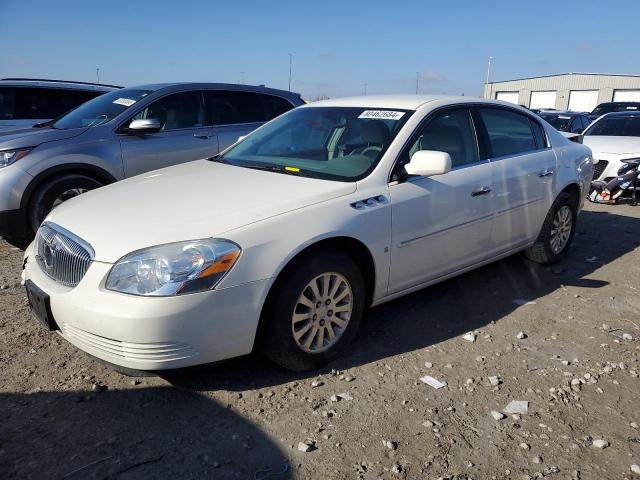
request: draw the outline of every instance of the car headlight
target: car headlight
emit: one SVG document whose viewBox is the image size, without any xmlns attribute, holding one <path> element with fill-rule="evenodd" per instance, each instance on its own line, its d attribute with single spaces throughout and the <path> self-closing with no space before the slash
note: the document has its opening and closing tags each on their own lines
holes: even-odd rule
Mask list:
<svg viewBox="0 0 640 480">
<path fill-rule="evenodd" d="M 33 148 L 24 148 L 22 149 L 3 151 L 0 152 L 0 169 L 7 166 L 22 158 L 30 152 Z"/>
<path fill-rule="evenodd" d="M 106 289 L 124 293 L 145 296 L 172 296 L 198 292 L 213 289 L 231 269 L 240 256 L 241 248 L 231 241 L 220 239 L 204 239 L 156 246 L 130 253 L 119 260 L 112 268 L 107 278 Z"/>
</svg>

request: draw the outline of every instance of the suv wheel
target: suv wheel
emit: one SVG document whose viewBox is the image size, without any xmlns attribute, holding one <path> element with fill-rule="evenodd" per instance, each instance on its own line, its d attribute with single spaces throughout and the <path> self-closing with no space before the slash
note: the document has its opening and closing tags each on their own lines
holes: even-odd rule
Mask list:
<svg viewBox="0 0 640 480">
<path fill-rule="evenodd" d="M 354 338 L 365 309 L 365 288 L 362 274 L 352 258 L 338 251 L 322 251 L 299 262 L 285 273 L 285 277 L 274 285 L 275 290 L 270 300 L 270 307 L 266 314 L 265 322 L 260 331 L 261 350 L 274 362 L 290 370 L 306 370 L 319 367 L 339 356 Z"/>
<path fill-rule="evenodd" d="M 525 250 L 525 254 L 527 258 L 537 263 L 544 264 L 552 264 L 561 260 L 567 253 L 574 235 L 577 216 L 577 206 L 578 200 L 573 195 L 563 192 L 557 197 L 548 213 L 537 240 L 532 246 Z"/>
<path fill-rule="evenodd" d="M 77 174 L 67 174 L 49 179 L 39 186 L 33 195 L 31 200 L 28 214 L 31 228 L 35 232 L 51 210 L 65 201 L 88 191 L 102 186 L 101 183 L 90 177 Z"/>
</svg>

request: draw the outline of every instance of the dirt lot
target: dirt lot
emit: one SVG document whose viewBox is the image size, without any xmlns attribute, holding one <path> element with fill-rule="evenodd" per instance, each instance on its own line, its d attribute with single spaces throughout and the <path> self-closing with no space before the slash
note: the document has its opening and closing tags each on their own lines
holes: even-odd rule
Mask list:
<svg viewBox="0 0 640 480">
<path fill-rule="evenodd" d="M 588 207 L 582 214 L 570 258 L 555 267 L 541 269 L 518 255 L 372 310 L 351 354 L 322 371 L 305 374 L 286 373 L 255 355 L 186 374 L 135 379 L 117 374 L 37 325 L 30 317 L 20 280 L 21 252 L 0 243 L 0 477 L 45 479 L 168 478 L 314 479 L 373 478 L 505 478 L 612 479 L 635 478 L 630 465 L 640 463 L 640 362 L 640 206 Z M 528 414 L 494 418 L 512 400 L 528 400 Z M 437 390 L 418 379 L 426 374 L 448 384 Z M 305 454 L 297 446 L 307 440 L 316 447 Z M 473 342 L 462 337 L 468 332 L 476 334 Z"/>
</svg>

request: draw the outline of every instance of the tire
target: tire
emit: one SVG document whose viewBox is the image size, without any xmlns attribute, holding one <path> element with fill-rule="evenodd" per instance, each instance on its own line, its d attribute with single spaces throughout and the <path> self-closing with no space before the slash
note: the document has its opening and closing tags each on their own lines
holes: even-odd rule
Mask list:
<svg viewBox="0 0 640 480">
<path fill-rule="evenodd" d="M 552 205 L 546 217 L 539 235 L 535 243 L 525 250 L 525 254 L 528 259 L 539 264 L 550 265 L 556 263 L 566 256 L 570 247 L 575 231 L 576 225 L 578 200 L 575 196 L 565 192 L 561 192 Z M 571 222 L 570 227 L 570 231 L 567 232 L 565 226 L 563 229 L 566 235 L 566 240 L 559 243 L 554 244 L 552 233 L 554 230 L 554 221 L 566 214 L 568 214 Z"/>
<path fill-rule="evenodd" d="M 36 232 L 42 222 L 49 213 L 54 207 L 57 200 L 62 196 L 65 200 L 85 191 L 92 190 L 103 185 L 96 180 L 90 177 L 78 174 L 68 174 L 59 176 L 46 180 L 37 189 L 32 196 L 29 207 L 28 215 L 29 223 L 33 232 Z"/>
<path fill-rule="evenodd" d="M 349 256 L 337 250 L 324 250 L 312 253 L 298 260 L 284 271 L 282 277 L 273 286 L 261 325 L 258 341 L 262 351 L 270 360 L 287 369 L 297 371 L 314 369 L 324 365 L 342 354 L 348 346 L 356 333 L 365 310 L 366 299 L 364 279 L 360 270 L 354 260 Z M 313 301 L 314 295 L 310 285 L 315 282 L 320 294 L 327 279 L 329 295 L 323 295 L 323 305 Z M 351 310 L 350 315 L 345 311 L 348 307 L 348 296 L 351 300 Z M 310 336 L 314 335 L 309 346 L 305 349 L 304 344 L 308 343 Z M 298 342 L 294 337 L 294 331 L 300 336 Z M 304 295 L 307 300 L 302 303 L 298 302 Z M 334 340 L 331 339 L 330 331 L 334 333 Z M 328 306 L 325 299 L 331 299 Z M 334 312 L 332 308 L 343 310 Z M 298 317 L 294 324 L 294 314 Z M 335 286 L 336 293 L 331 295 Z M 308 333 L 300 334 L 303 330 Z"/>
</svg>

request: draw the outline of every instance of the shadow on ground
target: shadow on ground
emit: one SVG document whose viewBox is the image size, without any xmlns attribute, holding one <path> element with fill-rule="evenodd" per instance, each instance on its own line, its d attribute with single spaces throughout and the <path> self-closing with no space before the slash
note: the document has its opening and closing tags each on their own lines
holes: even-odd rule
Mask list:
<svg viewBox="0 0 640 480">
<path fill-rule="evenodd" d="M 94 392 L 84 391 L 62 392 L 42 392 L 30 394 L 0 394 L 0 478 L 64 479 L 205 478 L 283 479 L 291 478 L 285 455 L 262 431 L 229 409 L 203 396 L 169 387 L 155 388 L 133 387 L 129 390 Z"/>
<path fill-rule="evenodd" d="M 368 313 L 360 333 L 352 345 L 351 353 L 332 363 L 320 373 L 324 373 L 334 368 L 340 370 L 382 360 L 388 357 L 424 348 L 481 327 L 491 322 L 499 322 L 518 307 L 517 300 L 535 301 L 565 286 L 595 289 L 605 286 L 606 282 L 588 278 L 594 271 L 634 250 L 640 243 L 640 223 L 635 218 L 622 215 L 613 208 L 608 212 L 583 211 L 579 217 L 578 228 L 569 257 L 552 267 L 543 267 L 528 261 L 519 254 L 374 308 Z M 221 389 L 244 390 L 274 385 L 315 376 L 318 372 L 293 373 L 282 370 L 256 355 L 246 357 L 195 371 L 162 375 L 165 379 L 177 387 L 189 390 L 204 391 Z"/>
</svg>

